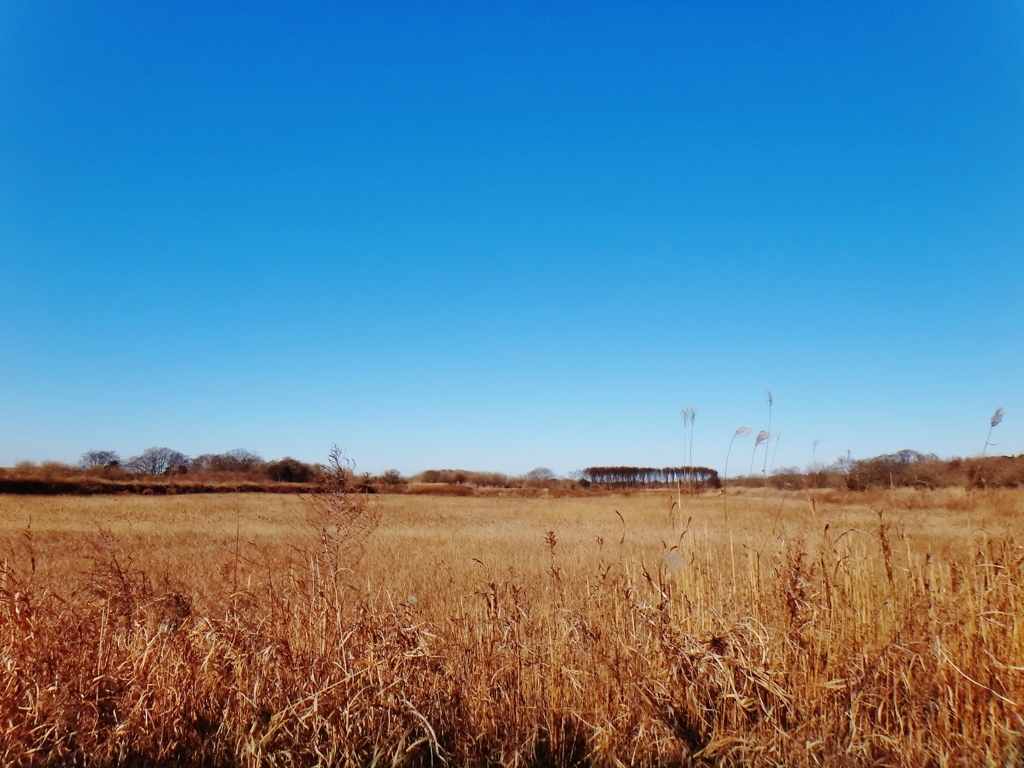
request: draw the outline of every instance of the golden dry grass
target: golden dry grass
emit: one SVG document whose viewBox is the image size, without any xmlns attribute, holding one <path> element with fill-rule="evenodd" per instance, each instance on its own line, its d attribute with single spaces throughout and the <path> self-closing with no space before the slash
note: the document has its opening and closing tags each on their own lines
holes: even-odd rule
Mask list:
<svg viewBox="0 0 1024 768">
<path fill-rule="evenodd" d="M 740 490 L 730 495 L 727 526 L 720 495 L 684 498 L 681 514 L 666 493 L 552 499 L 380 496 L 381 523 L 362 551 L 326 545 L 306 521 L 308 509 L 300 497 L 262 495 L 89 498 L 0 497 L 0 763 L 7 765 L 619 765 L 1015 765 L 1024 758 L 1024 551 L 1019 544 L 1024 492 L 950 490 L 858 494 L 818 491 L 810 495 Z"/>
</svg>

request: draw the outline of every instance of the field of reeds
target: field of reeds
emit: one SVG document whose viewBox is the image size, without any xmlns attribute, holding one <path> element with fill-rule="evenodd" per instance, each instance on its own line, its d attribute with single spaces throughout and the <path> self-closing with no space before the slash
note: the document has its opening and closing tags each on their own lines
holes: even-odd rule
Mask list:
<svg viewBox="0 0 1024 768">
<path fill-rule="evenodd" d="M 736 489 L 681 497 L 662 491 L 566 498 L 379 496 L 224 495 L 92 497 L 0 497 L 0 764 L 13 766 L 584 765 L 1021 765 L 1024 757 L 1024 490 L 781 491 Z"/>
</svg>

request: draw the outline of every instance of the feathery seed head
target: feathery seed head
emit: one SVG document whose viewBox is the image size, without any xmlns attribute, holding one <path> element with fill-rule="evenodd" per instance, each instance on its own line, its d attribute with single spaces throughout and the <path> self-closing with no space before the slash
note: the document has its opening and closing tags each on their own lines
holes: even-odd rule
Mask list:
<svg viewBox="0 0 1024 768">
<path fill-rule="evenodd" d="M 1005 412 L 1003 407 L 999 407 L 995 412 L 991 418 L 990 422 L 990 426 L 993 427 L 997 426 L 1002 420 Z"/>
</svg>

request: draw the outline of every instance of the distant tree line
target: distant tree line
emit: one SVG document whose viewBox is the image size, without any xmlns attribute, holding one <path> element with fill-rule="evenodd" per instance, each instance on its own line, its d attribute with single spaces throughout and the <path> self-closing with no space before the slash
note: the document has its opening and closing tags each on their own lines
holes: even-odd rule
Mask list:
<svg viewBox="0 0 1024 768">
<path fill-rule="evenodd" d="M 658 468 L 625 466 L 613 467 L 588 467 L 583 472 L 585 479 L 592 483 L 614 488 L 631 488 L 682 483 L 690 487 L 707 488 L 720 486 L 718 471 L 710 468 L 697 466 L 686 466 Z"/>
<path fill-rule="evenodd" d="M 290 457 L 274 461 L 266 461 L 258 454 L 246 449 L 236 449 L 218 454 L 208 453 L 192 458 L 181 452 L 170 448 L 153 446 L 123 461 L 116 451 L 104 450 L 91 450 L 84 453 L 79 462 L 79 469 L 115 478 L 124 474 L 143 475 L 197 475 L 201 476 L 224 475 L 255 477 L 264 477 L 275 482 L 306 483 L 314 481 L 322 470 L 320 465 L 304 463 Z"/>
<path fill-rule="evenodd" d="M 280 487 L 298 492 L 315 483 L 325 471 L 323 465 L 303 462 L 290 457 L 268 462 L 252 450 L 240 449 L 191 457 L 171 448 L 155 446 L 124 459 L 114 450 L 85 451 L 76 467 L 56 462 L 23 462 L 12 469 L 0 469 L 0 492 L 22 493 L 20 484 L 91 483 L 98 488 L 124 487 L 140 492 L 149 487 L 208 488 L 212 491 Z M 942 459 L 931 453 L 904 450 L 863 459 L 841 457 L 831 464 L 814 464 L 804 471 L 797 467 L 778 468 L 767 478 L 757 476 L 730 478 L 729 486 L 761 487 L 765 484 L 781 489 L 832 488 L 856 491 L 892 487 L 943 488 L 1024 487 L 1024 455 Z M 603 466 L 577 470 L 563 478 L 543 466 L 519 476 L 457 469 L 426 470 L 408 478 L 393 468 L 378 475 L 352 473 L 352 487 L 366 493 L 449 493 L 470 494 L 484 488 L 513 491 L 572 493 L 590 488 L 611 490 L 674 486 L 678 483 L 693 491 L 722 487 L 717 470 L 705 467 L 677 466 L 667 467 Z"/>
<path fill-rule="evenodd" d="M 517 476 L 496 472 L 477 471 L 457 469 L 431 469 L 425 470 L 409 478 L 395 477 L 390 484 L 406 483 L 423 484 L 440 484 L 481 488 L 497 488 L 506 489 L 530 487 L 535 488 L 571 488 L 577 486 L 576 479 L 562 478 L 549 468 L 538 467 L 522 475 Z M 391 470 L 382 477 L 387 480 L 389 473 L 395 473 Z"/>
<path fill-rule="evenodd" d="M 833 488 L 857 491 L 893 487 L 936 488 L 959 487 L 967 488 L 1024 487 L 1024 456 L 986 456 L 943 459 L 934 454 L 907 449 L 862 459 L 840 458 L 831 464 L 813 466 L 802 472 L 798 467 L 779 468 L 766 480 L 770 486 L 780 488 Z M 766 482 L 763 477 L 737 478 L 736 484 L 759 487 Z"/>
<path fill-rule="evenodd" d="M 925 454 L 910 450 L 903 450 L 898 452 L 855 461 L 849 464 L 845 485 L 852 490 L 864 490 L 870 488 L 897 486 L 931 488 L 958 486 L 967 487 L 1019 487 L 1024 485 L 1024 456 L 1000 456 L 942 459 L 931 453 Z"/>
<path fill-rule="evenodd" d="M 482 487 L 497 487 L 501 488 L 510 487 L 514 479 L 505 474 L 496 472 L 484 472 L 456 469 L 427 469 L 413 476 L 410 480 L 417 483 L 467 485 Z"/>
</svg>

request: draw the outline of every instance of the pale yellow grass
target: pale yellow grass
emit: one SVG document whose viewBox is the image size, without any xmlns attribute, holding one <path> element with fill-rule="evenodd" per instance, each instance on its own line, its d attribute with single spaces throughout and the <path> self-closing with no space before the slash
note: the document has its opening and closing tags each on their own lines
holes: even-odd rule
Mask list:
<svg viewBox="0 0 1024 768">
<path fill-rule="evenodd" d="M 0 663 L 8 670 L 0 695 L 0 757 L 5 764 L 222 764 L 226 765 L 453 764 L 1000 765 L 1021 758 L 1024 728 L 1024 552 L 1019 545 L 1024 493 L 1017 491 L 781 494 L 741 489 L 731 495 L 727 527 L 719 495 L 684 497 L 681 511 L 668 493 L 563 498 L 379 496 L 382 518 L 361 559 L 330 557 L 305 523 L 308 509 L 301 497 L 260 495 L 88 498 L 0 497 L 0 541 L 3 545 Z"/>
</svg>

